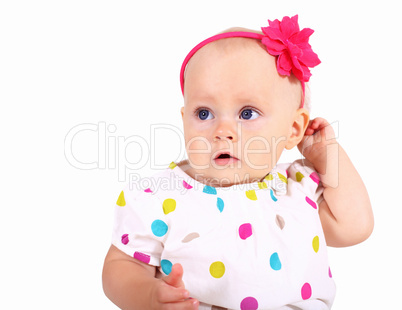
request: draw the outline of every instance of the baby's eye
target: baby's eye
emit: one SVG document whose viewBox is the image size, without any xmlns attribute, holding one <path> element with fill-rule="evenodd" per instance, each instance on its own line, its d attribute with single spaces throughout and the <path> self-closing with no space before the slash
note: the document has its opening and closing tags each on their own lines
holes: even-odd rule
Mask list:
<svg viewBox="0 0 402 310">
<path fill-rule="evenodd" d="M 240 117 L 242 119 L 251 120 L 256 118 L 260 116 L 260 115 L 257 111 L 250 109 L 246 109 L 241 112 Z"/>
<path fill-rule="evenodd" d="M 198 115 L 199 119 L 204 120 L 208 120 L 213 118 L 212 112 L 211 114 L 208 110 L 200 110 L 199 112 L 198 110 Z"/>
</svg>

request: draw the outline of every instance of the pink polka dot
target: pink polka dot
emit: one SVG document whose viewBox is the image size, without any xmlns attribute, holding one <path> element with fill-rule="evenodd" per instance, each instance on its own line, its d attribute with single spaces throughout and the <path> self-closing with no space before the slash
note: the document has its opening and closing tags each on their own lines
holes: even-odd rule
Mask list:
<svg viewBox="0 0 402 310">
<path fill-rule="evenodd" d="M 148 188 L 143 191 L 147 193 L 152 193 L 152 190 L 149 188 Z"/>
<path fill-rule="evenodd" d="M 303 300 L 306 300 L 310 298 L 312 294 L 312 289 L 309 283 L 305 283 L 302 287 L 301 291 L 301 295 Z"/>
<path fill-rule="evenodd" d="M 250 223 L 244 223 L 246 224 L 242 224 L 239 228 L 239 234 L 240 238 L 244 240 L 251 236 L 252 234 L 252 227 Z"/>
<path fill-rule="evenodd" d="M 256 299 L 252 297 L 247 297 L 243 299 L 240 305 L 240 309 L 243 310 L 257 310 L 258 308 L 258 303 Z"/>
<path fill-rule="evenodd" d="M 306 195 L 305 201 L 306 199 L 306 202 L 310 204 L 314 209 L 317 209 L 317 206 L 315 202 L 308 197 Z"/>
<path fill-rule="evenodd" d="M 129 241 L 128 234 L 123 234 L 121 238 L 121 242 L 125 245 L 127 245 Z"/>
<path fill-rule="evenodd" d="M 329 270 L 328 274 L 329 272 L 329 277 L 332 278 L 332 273 L 330 268 L 329 266 Z"/>
<path fill-rule="evenodd" d="M 134 258 L 147 264 L 149 264 L 150 260 L 150 256 L 140 252 L 135 252 L 134 254 Z"/>
<path fill-rule="evenodd" d="M 189 189 L 194 188 L 192 186 L 187 183 L 187 182 L 183 180 L 183 186 L 187 189 Z"/>
<path fill-rule="evenodd" d="M 320 180 L 319 176 L 317 172 L 314 172 L 310 174 L 310 178 L 316 183 L 319 184 Z"/>
</svg>

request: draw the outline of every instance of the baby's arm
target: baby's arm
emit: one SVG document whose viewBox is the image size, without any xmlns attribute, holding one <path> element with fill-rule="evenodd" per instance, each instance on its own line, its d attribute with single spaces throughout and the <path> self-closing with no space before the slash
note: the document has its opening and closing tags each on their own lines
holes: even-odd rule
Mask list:
<svg viewBox="0 0 402 310">
<path fill-rule="evenodd" d="M 198 301 L 194 299 L 189 299 L 189 293 L 184 287 L 182 280 L 183 270 L 180 264 L 173 265 L 171 273 L 162 279 L 155 278 L 156 268 L 141 262 L 127 255 L 112 245 L 105 259 L 103 270 L 103 288 L 107 297 L 121 309 L 139 310 L 148 309 L 190 309 L 198 309 Z"/>
<path fill-rule="evenodd" d="M 369 237 L 373 229 L 374 222 L 372 210 L 368 194 L 364 184 L 361 178 L 344 150 L 338 143 L 335 138 L 334 130 L 324 118 L 316 118 L 310 122 L 303 139 L 299 145 L 299 149 L 309 162 L 310 161 L 319 175 L 324 188 L 322 201 L 319 205 L 319 213 L 327 243 L 328 245 L 336 247 L 348 246 L 360 243 Z"/>
</svg>

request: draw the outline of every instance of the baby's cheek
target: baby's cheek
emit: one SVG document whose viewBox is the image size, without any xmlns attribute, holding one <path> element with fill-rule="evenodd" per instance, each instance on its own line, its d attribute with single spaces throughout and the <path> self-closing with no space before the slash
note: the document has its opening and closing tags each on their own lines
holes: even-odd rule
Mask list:
<svg viewBox="0 0 402 310">
<path fill-rule="evenodd" d="M 190 140 L 186 141 L 186 151 L 191 164 L 195 165 L 202 166 L 210 164 L 211 150 L 211 146 L 209 142 L 205 139 L 199 138 L 195 137 L 197 138 L 191 138 Z"/>
<path fill-rule="evenodd" d="M 259 136 L 255 136 L 249 138 L 243 142 L 243 150 L 244 154 L 266 154 L 270 153 L 271 149 L 271 144 L 269 140 L 264 137 Z"/>
<path fill-rule="evenodd" d="M 248 166 L 246 167 L 253 170 L 265 170 L 271 168 L 272 168 L 271 161 L 271 155 L 268 153 L 254 153 L 250 152 L 244 159 L 244 163 Z"/>
<path fill-rule="evenodd" d="M 253 137 L 244 143 L 243 150 L 243 158 L 245 163 L 248 164 L 251 169 L 272 169 L 276 164 L 282 152 L 285 145 L 285 139 L 278 139 L 274 138 L 268 139 L 264 137 Z"/>
</svg>

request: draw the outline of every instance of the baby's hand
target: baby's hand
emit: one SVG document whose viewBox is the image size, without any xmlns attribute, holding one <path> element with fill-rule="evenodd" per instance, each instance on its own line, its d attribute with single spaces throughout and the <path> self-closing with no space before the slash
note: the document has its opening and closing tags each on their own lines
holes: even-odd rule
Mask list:
<svg viewBox="0 0 402 310">
<path fill-rule="evenodd" d="M 167 276 L 163 278 L 153 290 L 152 299 L 154 303 L 153 309 L 180 310 L 191 310 L 198 309 L 198 301 L 195 299 L 189 298 L 189 292 L 185 288 L 184 284 L 182 280 L 183 273 L 183 269 L 180 264 L 176 264 L 172 266 L 171 273 Z"/>
<path fill-rule="evenodd" d="M 328 148 L 329 145 L 336 144 L 335 133 L 332 127 L 325 119 L 321 118 L 316 118 L 312 120 L 311 119 L 305 133 L 304 137 L 298 145 L 299 150 L 307 160 L 311 162 L 319 173 L 325 173 L 326 167 L 329 158 L 337 155 L 332 153 L 338 151 L 333 148 Z"/>
</svg>

